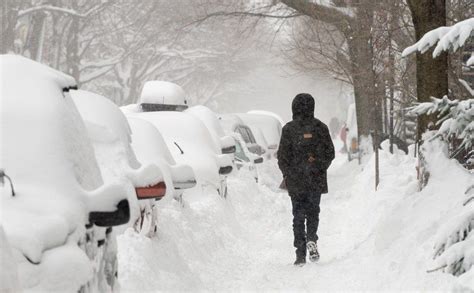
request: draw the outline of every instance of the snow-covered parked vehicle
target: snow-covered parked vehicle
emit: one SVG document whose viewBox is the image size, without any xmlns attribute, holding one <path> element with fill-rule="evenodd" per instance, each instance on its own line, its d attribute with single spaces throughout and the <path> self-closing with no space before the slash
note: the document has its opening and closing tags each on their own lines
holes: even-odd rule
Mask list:
<svg viewBox="0 0 474 293">
<path fill-rule="evenodd" d="M 271 115 L 263 114 L 258 114 L 240 113 L 236 114 L 243 120 L 243 122 L 251 128 L 253 132 L 256 137 L 258 144 L 266 147 L 266 155 L 267 159 L 274 157 L 278 149 L 279 144 L 282 131 L 282 126 L 279 120 Z"/>
<path fill-rule="evenodd" d="M 234 162 L 238 170 L 245 168 L 252 172 L 257 183 L 258 181 L 258 171 L 256 165 L 263 163 L 263 158 L 249 151 L 246 144 L 241 135 L 237 133 L 234 133 L 230 136 L 234 137 L 236 149 L 234 156 Z"/>
<path fill-rule="evenodd" d="M 185 112 L 190 114 L 202 121 L 209 131 L 213 140 L 215 144 L 219 146 L 221 149 L 222 154 L 233 154 L 236 150 L 235 141 L 232 137 L 225 134 L 223 129 L 219 121 L 218 117 L 213 111 L 206 107 L 201 105 L 188 108 Z"/>
<path fill-rule="evenodd" d="M 132 146 L 138 160 L 144 164 L 154 164 L 158 166 L 162 172 L 167 188 L 167 192 L 182 203 L 182 196 L 184 191 L 196 185 L 196 180 L 193 169 L 189 165 L 183 164 L 177 164 L 169 150 L 163 137 L 156 127 L 146 120 L 135 117 L 127 117 L 132 131 Z"/>
<path fill-rule="evenodd" d="M 0 59 L 2 93 L 0 99 L 0 131 L 1 135 L 0 168 L 4 169 L 0 185 L 1 207 L 1 225 L 10 244 L 16 261 L 20 286 L 25 290 L 44 291 L 110 291 L 115 288 L 117 272 L 115 237 L 112 232 L 113 226 L 126 224 L 130 218 L 129 202 L 124 187 L 119 184 L 104 184 L 84 123 L 69 94 L 70 90 L 77 87 L 75 80 L 71 77 L 39 63 L 17 55 L 2 55 Z"/>
<path fill-rule="evenodd" d="M 222 155 L 222 145 L 227 146 L 228 141 L 224 138 L 223 145 L 220 140 L 213 137 L 211 132 L 201 120 L 190 114 L 181 112 L 188 108 L 185 92 L 180 86 L 170 82 L 162 81 L 149 81 L 145 83 L 138 106 L 126 106 L 122 108 L 132 117 L 138 117 L 146 120 L 150 122 L 159 130 L 166 142 L 168 147 L 177 163 L 191 166 L 195 174 L 196 179 L 199 186 L 211 186 L 216 189 L 221 196 L 226 197 L 227 193 L 227 175 L 232 172 L 232 159 L 227 155 Z"/>
<path fill-rule="evenodd" d="M 166 185 L 160 168 L 154 164 L 148 164 L 142 165 L 137 159 L 131 145 L 131 130 L 124 114 L 111 100 L 97 94 L 81 90 L 75 90 L 71 92 L 73 100 L 85 122 L 89 137 L 92 141 L 96 157 L 106 182 L 119 182 L 126 186 L 128 198 L 131 204 L 131 222 L 137 232 L 152 236 L 157 228 L 156 218 L 155 201 L 161 199 L 166 193 Z"/>
<path fill-rule="evenodd" d="M 187 113 L 170 111 L 160 111 L 156 112 L 148 112 L 133 114 L 132 117 L 136 117 L 147 120 L 155 126 L 162 135 L 176 162 L 180 164 L 186 164 L 192 167 L 194 171 L 198 185 L 201 187 L 209 186 L 218 191 L 221 196 L 226 197 L 227 193 L 227 175 L 231 173 L 233 168 L 231 158 L 227 155 L 222 155 L 220 149 L 215 143 L 205 125 L 197 118 Z"/>
<path fill-rule="evenodd" d="M 235 133 L 239 134 L 244 141 L 248 150 L 252 153 L 260 156 L 265 153 L 265 149 L 257 143 L 256 139 L 252 131 L 248 126 L 244 124 L 243 120 L 235 114 L 220 114 L 218 118 L 221 125 L 225 133 L 232 136 Z"/>
</svg>

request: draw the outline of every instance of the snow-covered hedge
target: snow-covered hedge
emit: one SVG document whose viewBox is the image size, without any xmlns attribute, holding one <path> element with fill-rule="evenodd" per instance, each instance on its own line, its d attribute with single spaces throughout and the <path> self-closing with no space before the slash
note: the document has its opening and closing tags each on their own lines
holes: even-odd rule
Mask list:
<svg viewBox="0 0 474 293">
<path fill-rule="evenodd" d="M 462 100 L 449 100 L 447 96 L 445 96 L 441 99 L 431 97 L 432 102 L 427 102 L 421 103 L 411 108 L 410 109 L 409 114 L 424 115 L 429 115 L 437 113 L 439 119 L 437 123 L 440 127 L 436 134 L 433 138 L 441 137 L 445 139 L 445 141 L 452 137 L 462 140 L 461 144 L 454 151 L 454 155 L 462 149 L 470 150 L 472 148 L 474 140 L 474 99 Z"/>
</svg>

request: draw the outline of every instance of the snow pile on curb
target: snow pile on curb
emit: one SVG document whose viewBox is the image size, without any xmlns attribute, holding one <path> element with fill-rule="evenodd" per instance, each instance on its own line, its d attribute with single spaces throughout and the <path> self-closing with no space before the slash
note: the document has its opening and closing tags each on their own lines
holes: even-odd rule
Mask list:
<svg viewBox="0 0 474 293">
<path fill-rule="evenodd" d="M 255 183 L 250 173 L 242 171 L 229 178 L 229 196 L 226 201 L 208 190 L 185 195 L 186 204 L 184 208 L 172 201 L 159 203 L 157 207 L 159 215 L 159 230 L 156 238 L 148 239 L 130 231 L 119 237 L 119 276 L 124 291 L 140 290 L 279 291 L 355 290 L 461 290 L 472 289 L 472 270 L 459 278 L 438 271 L 426 273 L 438 264 L 433 260 L 434 248 L 443 226 L 460 211 L 458 200 L 466 197 L 461 191 L 472 177 L 453 162 L 441 156 L 432 160 L 434 170 L 429 185 L 421 192 L 417 192 L 416 158 L 396 150 L 393 155 L 388 152 L 388 145 L 385 141 L 380 152 L 381 181 L 376 192 L 374 186 L 374 160 L 373 156 L 361 167 L 355 161 L 349 162 L 342 156 L 337 157 L 328 173 L 330 193 L 323 196 L 321 206 L 319 240 L 321 259 L 318 264 L 308 264 L 302 268 L 295 268 L 292 264 L 294 256 L 291 222 L 291 204 L 288 195 L 277 188 L 282 178 L 275 161 L 268 161 L 259 166 L 259 184 Z"/>
</svg>

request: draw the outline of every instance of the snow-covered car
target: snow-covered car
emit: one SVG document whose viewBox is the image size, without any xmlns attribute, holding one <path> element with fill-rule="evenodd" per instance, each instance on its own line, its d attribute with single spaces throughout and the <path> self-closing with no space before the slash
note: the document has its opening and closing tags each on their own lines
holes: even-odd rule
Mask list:
<svg viewBox="0 0 474 293">
<path fill-rule="evenodd" d="M 248 126 L 244 124 L 243 120 L 238 117 L 237 115 L 233 114 L 220 114 L 218 118 L 224 132 L 229 135 L 236 133 L 240 134 L 250 152 L 260 156 L 265 153 L 265 149 L 258 144 L 252 131 Z"/>
<path fill-rule="evenodd" d="M 225 135 L 224 131 L 221 125 L 217 116 L 213 111 L 206 107 L 201 105 L 188 108 L 185 112 L 190 114 L 201 120 L 210 132 L 211 136 L 214 141 L 221 149 L 222 154 L 233 154 L 235 151 L 235 140 L 231 136 Z"/>
<path fill-rule="evenodd" d="M 147 81 L 144 85 L 139 101 L 139 106 L 141 110 L 145 112 L 150 111 L 182 111 L 188 108 L 187 103 L 185 92 L 180 86 L 176 84 L 171 82 L 154 80 L 155 81 Z"/>
<path fill-rule="evenodd" d="M 182 195 L 185 190 L 196 186 L 196 181 L 193 169 L 188 165 L 182 164 L 178 165 L 169 150 L 163 137 L 156 127 L 146 120 L 135 117 L 127 117 L 132 131 L 132 146 L 137 158 L 141 163 L 148 164 L 154 164 L 158 166 L 162 172 L 167 187 L 167 191 L 172 191 L 173 197 L 182 203 Z"/>
<path fill-rule="evenodd" d="M 227 193 L 227 175 L 231 173 L 233 168 L 231 158 L 227 155 L 222 155 L 221 151 L 214 141 L 205 125 L 197 118 L 187 113 L 171 111 L 158 111 L 156 112 L 149 112 L 137 113 L 132 116 L 147 120 L 155 126 L 162 135 L 176 162 L 180 164 L 187 164 L 193 168 L 196 178 L 198 186 L 202 187 L 209 186 L 218 191 L 221 196 L 226 197 Z"/>
<path fill-rule="evenodd" d="M 355 158 L 359 158 L 359 146 L 358 142 L 357 121 L 355 108 L 355 104 L 353 102 L 348 108 L 346 123 L 345 128 L 346 126 L 346 131 L 345 135 L 346 141 L 345 141 L 347 149 L 348 159 L 350 161 Z"/>
<path fill-rule="evenodd" d="M 131 208 L 131 221 L 136 231 L 151 236 L 157 230 L 155 200 L 161 199 L 166 193 L 166 186 L 160 168 L 154 164 L 148 164 L 142 165 L 137 159 L 131 145 L 131 130 L 124 114 L 112 101 L 100 95 L 91 92 L 80 90 L 72 90 L 71 96 L 85 122 L 89 136 L 93 144 L 96 157 L 106 182 L 119 182 L 127 187 L 127 194 Z"/>
<path fill-rule="evenodd" d="M 264 110 L 252 110 L 247 112 L 249 114 L 266 115 L 272 117 L 276 119 L 280 122 L 281 127 L 283 127 L 285 124 L 284 120 L 277 114 L 273 112 Z"/>
<path fill-rule="evenodd" d="M 264 114 L 258 114 L 240 113 L 236 114 L 243 120 L 243 122 L 251 128 L 256 138 L 259 145 L 266 148 L 266 155 L 268 159 L 272 158 L 276 154 L 280 140 L 282 128 L 280 121 L 276 118 L 270 115 Z M 262 134 L 263 138 L 260 137 Z"/>
<path fill-rule="evenodd" d="M 1 225 L 10 244 L 17 264 L 19 283 L 23 289 L 37 291 L 110 291 L 116 286 L 116 247 L 111 227 L 128 223 L 130 216 L 129 202 L 123 185 L 104 183 L 96 158 L 83 121 L 69 94 L 70 90 L 77 87 L 75 80 L 71 77 L 39 63 L 17 55 L 1 55 L 0 60 L 2 92 L 0 99 L 0 131 L 1 135 L 0 168 L 4 169 L 0 185 L 1 207 Z"/>
<path fill-rule="evenodd" d="M 249 151 L 246 144 L 241 135 L 237 133 L 233 133 L 232 136 L 235 141 L 236 151 L 234 155 L 234 161 L 236 166 L 238 170 L 245 168 L 252 172 L 257 183 L 258 181 L 258 173 L 256 165 L 263 163 L 263 158 Z"/>
</svg>

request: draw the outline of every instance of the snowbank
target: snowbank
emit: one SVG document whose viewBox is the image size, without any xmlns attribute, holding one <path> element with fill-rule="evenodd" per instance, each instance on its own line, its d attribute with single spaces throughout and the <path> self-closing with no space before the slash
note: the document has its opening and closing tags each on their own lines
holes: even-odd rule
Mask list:
<svg viewBox="0 0 474 293">
<path fill-rule="evenodd" d="M 146 239 L 130 234 L 122 235 L 119 242 L 120 263 L 127 263 L 120 277 L 125 290 L 195 290 L 218 291 L 399 291 L 447 291 L 472 289 L 472 270 L 458 278 L 441 272 L 426 273 L 437 265 L 432 258 L 437 237 L 446 221 L 460 209 L 456 200 L 462 197 L 461 190 L 472 175 L 461 172 L 455 163 L 441 156 L 432 162 L 437 171 L 425 190 L 417 193 L 416 159 L 396 150 L 393 155 L 388 152 L 388 143 L 384 142 L 380 153 L 381 181 L 376 192 L 374 184 L 374 155 L 361 167 L 354 161 L 348 162 L 344 156 L 338 156 L 328 172 L 330 193 L 323 196 L 320 219 L 319 244 L 321 259 L 318 264 L 308 264 L 302 268 L 295 268 L 292 264 L 294 256 L 291 222 L 291 204 L 288 195 L 277 188 L 282 178 L 275 161 L 267 161 L 260 167 L 260 183 L 256 184 L 252 175 L 244 170 L 229 178 L 229 194 L 226 201 L 206 193 L 190 197 L 184 208 L 175 203 L 164 203 L 160 207 L 158 238 Z"/>
</svg>

